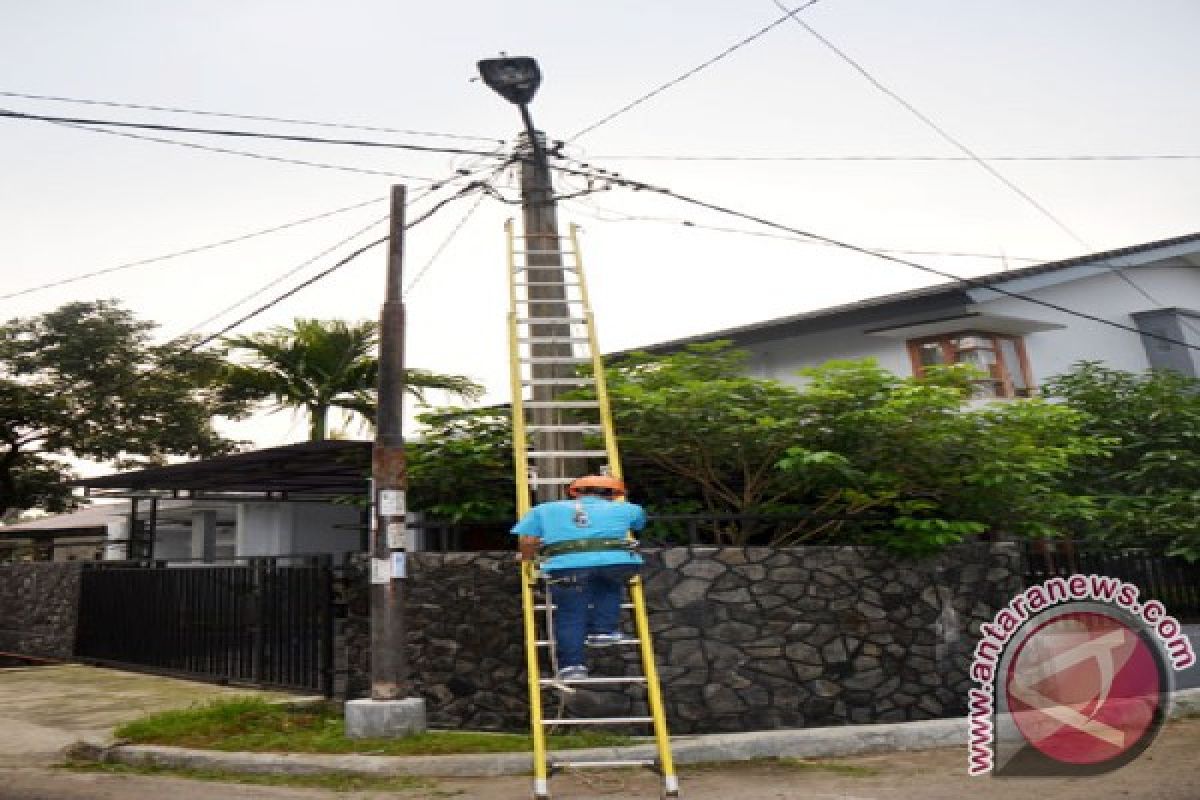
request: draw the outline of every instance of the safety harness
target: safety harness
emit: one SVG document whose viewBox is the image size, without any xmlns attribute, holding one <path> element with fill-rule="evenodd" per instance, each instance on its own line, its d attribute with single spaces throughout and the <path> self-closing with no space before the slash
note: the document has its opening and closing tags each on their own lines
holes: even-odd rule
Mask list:
<svg viewBox="0 0 1200 800">
<path fill-rule="evenodd" d="M 544 557 L 548 557 L 575 553 L 605 551 L 627 551 L 637 548 L 637 541 L 633 539 L 599 538 L 585 538 L 546 544 L 541 547 L 540 554 Z"/>
</svg>

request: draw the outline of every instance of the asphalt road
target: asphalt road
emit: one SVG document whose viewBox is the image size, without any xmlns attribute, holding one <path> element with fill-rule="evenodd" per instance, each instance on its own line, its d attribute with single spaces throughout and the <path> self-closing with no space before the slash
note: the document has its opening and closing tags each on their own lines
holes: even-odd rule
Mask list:
<svg viewBox="0 0 1200 800">
<path fill-rule="evenodd" d="M 681 769 L 683 800 L 963 800 L 1140 800 L 1197 800 L 1200 796 L 1200 718 L 1170 722 L 1148 751 L 1126 767 L 1102 777 L 1060 779 L 1017 779 L 969 778 L 965 771 L 965 748 L 961 748 L 838 759 L 832 766 L 798 766 L 762 763 L 747 763 Z M 41 768 L 0 769 L 0 800 L 224 800 L 412 800 L 428 798 L 469 798 L 473 800 L 529 800 L 530 784 L 528 778 L 444 779 L 435 788 L 391 793 L 365 792 L 348 793 L 199 782 L 171 778 L 88 774 Z M 609 800 L 658 797 L 657 778 L 642 772 L 606 772 L 554 778 L 551 785 L 554 798 L 577 800 Z"/>
</svg>

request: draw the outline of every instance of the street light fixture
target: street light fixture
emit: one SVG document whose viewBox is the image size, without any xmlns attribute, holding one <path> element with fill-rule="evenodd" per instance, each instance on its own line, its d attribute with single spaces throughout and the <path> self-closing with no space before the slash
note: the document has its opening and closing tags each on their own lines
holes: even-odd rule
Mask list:
<svg viewBox="0 0 1200 800">
<path fill-rule="evenodd" d="M 502 58 L 480 60 L 477 65 L 481 78 L 486 85 L 519 108 L 535 158 L 535 164 L 544 169 L 548 169 L 548 164 L 544 150 L 537 136 L 528 107 L 541 84 L 541 72 L 536 60 L 530 57 L 500 57 Z"/>
</svg>

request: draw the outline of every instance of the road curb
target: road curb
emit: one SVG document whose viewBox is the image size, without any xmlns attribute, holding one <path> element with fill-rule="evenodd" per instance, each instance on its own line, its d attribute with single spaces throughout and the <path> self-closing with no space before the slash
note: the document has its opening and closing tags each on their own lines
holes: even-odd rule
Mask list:
<svg viewBox="0 0 1200 800">
<path fill-rule="evenodd" d="M 529 774 L 532 769 L 531 753 L 509 753 L 431 756 L 380 756 L 227 752 L 144 745 L 104 745 L 83 743 L 72 749 L 74 755 L 100 761 L 178 768 L 207 769 L 256 774 L 307 774 L 337 772 L 371 775 L 405 775 L 435 777 L 486 777 Z M 672 737 L 674 757 L 679 764 L 740 761 L 777 757 L 822 758 L 917 750 L 966 745 L 967 718 L 955 718 L 913 722 Z M 565 756 L 571 760 L 650 759 L 656 755 L 653 744 L 569 751 Z M 1200 714 L 1200 688 L 1175 692 L 1170 714 L 1171 718 Z"/>
</svg>

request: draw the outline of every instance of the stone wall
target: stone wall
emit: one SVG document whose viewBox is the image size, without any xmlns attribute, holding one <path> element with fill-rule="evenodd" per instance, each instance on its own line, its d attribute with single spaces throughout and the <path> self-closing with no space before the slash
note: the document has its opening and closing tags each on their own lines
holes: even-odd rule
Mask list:
<svg viewBox="0 0 1200 800">
<path fill-rule="evenodd" d="M 791 549 L 684 547 L 646 552 L 646 598 L 670 725 L 677 734 L 926 719 L 965 714 L 968 662 L 979 626 L 1022 587 L 1020 557 L 1014 545 L 978 544 L 956 548 L 933 559 L 908 561 L 872 548 L 812 547 Z M 410 654 L 417 690 L 427 698 L 432 726 L 522 730 L 528 723 L 518 572 L 511 553 L 413 554 L 406 590 Z M 361 569 L 354 568 L 342 593 L 346 612 L 339 626 L 346 696 L 362 696 L 369 685 L 366 586 Z M 576 692 L 567 710 L 573 716 L 644 714 L 643 690 L 614 688 Z M 593 674 L 640 673 L 635 648 L 593 651 Z M 557 693 L 546 693 L 547 716 L 558 712 Z"/>
<path fill-rule="evenodd" d="M 81 563 L 34 562 L 0 566 L 0 652 L 46 658 L 67 660 L 73 656 L 80 590 Z"/>
</svg>

